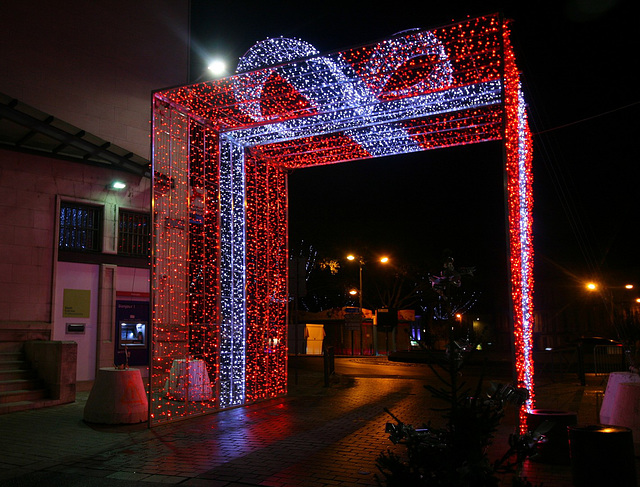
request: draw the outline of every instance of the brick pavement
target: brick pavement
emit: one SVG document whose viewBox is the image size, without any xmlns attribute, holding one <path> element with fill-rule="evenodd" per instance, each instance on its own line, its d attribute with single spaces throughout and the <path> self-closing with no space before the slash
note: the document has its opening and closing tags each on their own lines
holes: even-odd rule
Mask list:
<svg viewBox="0 0 640 487">
<path fill-rule="evenodd" d="M 407 423 L 419 424 L 430 419 L 439 420 L 437 413 L 429 417 L 429 410 L 434 404 L 423 388 L 424 380 L 412 378 L 353 377 L 343 376 L 329 388 L 324 388 L 321 374 L 312 370 L 298 370 L 298 384 L 291 384 L 289 396 L 149 429 L 144 425 L 92 426 L 82 422 L 82 412 L 88 393 L 79 393 L 76 403 L 40 410 L 26 411 L 0 416 L 0 486 L 15 487 L 36 485 L 105 486 L 129 485 L 134 482 L 150 486 L 172 484 L 184 486 L 241 487 L 261 485 L 274 487 L 315 486 L 375 486 L 375 459 L 379 453 L 392 446 L 384 432 L 384 425 L 390 419 L 381 409 L 386 406 Z M 595 422 L 597 396 L 573 383 L 550 383 L 538 385 L 538 407 L 579 411 L 580 422 Z M 572 486 L 569 467 L 526 462 L 524 473 L 534 483 L 544 482 L 545 487 Z M 513 431 L 513 424 L 507 417 L 495 438 L 491 454 L 494 459 L 506 451 L 508 435 Z M 504 475 L 501 486 L 511 485 L 511 476 Z"/>
</svg>

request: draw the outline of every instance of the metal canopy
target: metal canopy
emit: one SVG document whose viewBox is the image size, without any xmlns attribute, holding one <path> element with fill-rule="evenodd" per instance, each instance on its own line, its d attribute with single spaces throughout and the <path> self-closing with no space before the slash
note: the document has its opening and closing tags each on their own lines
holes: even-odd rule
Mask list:
<svg viewBox="0 0 640 487">
<path fill-rule="evenodd" d="M 85 131 L 25 104 L 14 98 L 0 93 L 0 148 L 29 153 L 76 162 L 95 165 L 146 177 L 150 177 L 150 161 Z"/>
</svg>

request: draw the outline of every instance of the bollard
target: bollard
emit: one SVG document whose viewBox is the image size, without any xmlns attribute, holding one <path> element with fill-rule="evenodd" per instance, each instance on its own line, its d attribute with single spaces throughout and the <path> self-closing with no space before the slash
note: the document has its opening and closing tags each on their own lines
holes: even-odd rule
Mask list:
<svg viewBox="0 0 640 487">
<path fill-rule="evenodd" d="M 324 383 L 325 387 L 329 387 L 330 383 L 330 376 L 334 374 L 335 370 L 335 356 L 334 347 L 326 347 L 324 351 L 323 357 L 324 367 Z"/>
<path fill-rule="evenodd" d="M 140 423 L 148 420 L 148 401 L 146 392 L 139 369 L 118 369 L 109 367 L 99 369 L 95 381 L 85 405 L 83 417 L 86 422 L 92 423 L 113 424 Z"/>
<path fill-rule="evenodd" d="M 636 474 L 632 435 L 631 429 L 625 427 L 606 425 L 577 425 L 568 427 L 571 459 L 571 466 L 573 482 L 575 487 L 601 486 L 636 487 Z"/>
</svg>

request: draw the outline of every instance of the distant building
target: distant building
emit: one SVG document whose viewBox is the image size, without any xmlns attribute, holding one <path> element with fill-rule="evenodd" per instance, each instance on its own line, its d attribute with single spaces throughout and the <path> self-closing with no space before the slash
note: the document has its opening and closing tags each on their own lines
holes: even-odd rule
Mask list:
<svg viewBox="0 0 640 487">
<path fill-rule="evenodd" d="M 19 342 L 35 339 L 77 342 L 77 381 L 93 380 L 98 367 L 112 366 L 119 358 L 119 345 L 130 343 L 131 349 L 145 352 L 132 353 L 132 362 L 147 363 L 148 328 L 134 326 L 149 321 L 150 133 L 151 91 L 188 82 L 189 54 L 189 0 L 128 0 L 51 2 L 28 0 L 3 4 L 0 36 L 0 148 L 0 194 L 0 342 Z M 122 190 L 111 186 L 116 180 L 125 184 Z"/>
<path fill-rule="evenodd" d="M 362 319 L 358 319 L 360 316 L 356 307 L 342 307 L 316 312 L 298 311 L 299 325 L 290 325 L 289 336 L 289 353 L 298 354 L 308 353 L 308 344 L 304 341 L 309 338 L 308 333 L 304 328 L 316 323 L 324 326 L 324 346 L 329 346 L 334 348 L 335 353 L 350 355 L 368 355 L 387 354 L 391 351 L 417 349 L 418 345 L 411 337 L 419 336 L 419 327 L 414 310 L 394 310 L 396 317 L 395 323 L 392 327 L 386 328 L 382 326 L 380 316 L 382 310 L 376 310 L 362 309 Z"/>
</svg>

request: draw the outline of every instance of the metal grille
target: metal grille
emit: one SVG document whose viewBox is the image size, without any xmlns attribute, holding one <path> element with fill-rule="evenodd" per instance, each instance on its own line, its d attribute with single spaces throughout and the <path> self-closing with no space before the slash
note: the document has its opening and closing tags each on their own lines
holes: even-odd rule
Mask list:
<svg viewBox="0 0 640 487">
<path fill-rule="evenodd" d="M 624 348 L 619 345 L 596 345 L 594 348 L 594 371 L 596 375 L 608 374 L 612 372 L 624 371 L 628 369 L 625 362 Z"/>
<path fill-rule="evenodd" d="M 149 256 L 150 228 L 150 214 L 133 212 L 132 211 L 120 210 L 119 215 L 118 253 L 122 255 L 145 257 Z"/>
<path fill-rule="evenodd" d="M 93 206 L 85 205 L 69 202 L 62 202 L 60 210 L 60 219 L 59 248 L 62 250 L 98 252 L 101 251 L 101 246 L 102 208 Z"/>
</svg>

